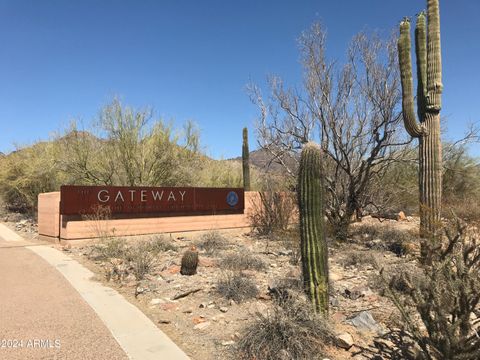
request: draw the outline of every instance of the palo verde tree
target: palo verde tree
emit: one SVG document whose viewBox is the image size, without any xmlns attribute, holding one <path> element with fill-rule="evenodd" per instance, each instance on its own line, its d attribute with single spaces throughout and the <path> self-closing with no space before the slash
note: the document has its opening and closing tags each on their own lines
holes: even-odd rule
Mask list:
<svg viewBox="0 0 480 360">
<path fill-rule="evenodd" d="M 418 83 L 417 88 L 417 111 L 419 123 L 417 122 L 414 110 L 413 87 L 411 57 L 410 22 L 407 18 L 400 23 L 400 36 L 398 40 L 398 48 L 403 98 L 402 96 L 403 116 L 406 130 L 411 136 L 419 139 L 419 176 L 420 210 L 421 221 L 420 226 L 420 233 L 422 237 L 435 239 L 440 235 L 440 229 L 442 182 L 442 152 L 440 134 L 440 118 L 442 85 L 442 71 L 440 33 L 439 0 L 428 0 L 427 15 L 423 12 L 418 15 L 415 32 Z"/>
</svg>

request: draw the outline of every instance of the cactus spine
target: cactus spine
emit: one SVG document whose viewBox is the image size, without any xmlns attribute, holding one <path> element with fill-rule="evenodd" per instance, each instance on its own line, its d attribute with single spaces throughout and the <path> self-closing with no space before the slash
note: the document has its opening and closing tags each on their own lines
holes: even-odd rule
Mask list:
<svg viewBox="0 0 480 360">
<path fill-rule="evenodd" d="M 309 143 L 304 146 L 301 155 L 297 189 L 300 220 L 301 252 L 303 276 L 305 289 L 311 300 L 316 312 L 327 313 L 329 304 L 328 277 L 328 251 L 325 237 L 324 216 L 324 206 L 323 183 L 321 167 L 321 151 L 318 145 L 313 143 Z"/>
<path fill-rule="evenodd" d="M 248 130 L 245 126 L 245 128 L 243 128 L 243 136 L 242 157 L 243 179 L 244 187 L 245 191 L 250 191 L 250 177 L 249 156 L 248 135 Z"/>
<path fill-rule="evenodd" d="M 439 235 L 441 208 L 442 168 L 442 153 L 440 135 L 440 122 L 441 96 L 443 88 L 442 75 L 440 33 L 439 0 L 428 0 L 427 7 L 427 20 L 424 11 L 417 16 L 415 35 L 418 87 L 417 85 L 417 111 L 419 122 L 416 121 L 414 109 L 410 35 L 410 20 L 404 19 L 400 24 L 400 33 L 398 44 L 402 91 L 403 116 L 406 130 L 411 136 L 419 138 L 419 181 L 420 203 L 420 234 L 422 238 L 430 238 L 434 241 Z M 429 245 L 426 241 L 422 246 L 422 255 L 425 256 Z"/>
</svg>

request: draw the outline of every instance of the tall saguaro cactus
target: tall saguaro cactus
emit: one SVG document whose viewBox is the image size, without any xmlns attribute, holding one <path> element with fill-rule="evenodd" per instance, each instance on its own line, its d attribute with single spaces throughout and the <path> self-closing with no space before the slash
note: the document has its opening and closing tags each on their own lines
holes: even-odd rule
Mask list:
<svg viewBox="0 0 480 360">
<path fill-rule="evenodd" d="M 323 181 L 321 167 L 321 151 L 319 145 L 312 143 L 308 143 L 302 149 L 297 185 L 300 222 L 301 248 L 301 253 L 303 276 L 305 288 L 311 300 L 316 312 L 328 312 L 329 297 L 328 280 L 328 250 L 325 237 Z"/>
<path fill-rule="evenodd" d="M 406 130 L 411 136 L 419 138 L 419 179 L 420 201 L 420 231 L 421 237 L 435 239 L 439 234 L 439 227 L 441 212 L 442 166 L 442 153 L 440 135 L 440 122 L 441 96 L 443 87 L 442 80 L 439 4 L 439 0 L 427 0 L 427 19 L 424 11 L 418 15 L 415 31 L 415 39 L 417 63 L 417 76 L 418 80 L 417 93 L 417 113 L 420 121 L 417 123 L 414 109 L 410 35 L 410 23 L 408 19 L 404 19 L 400 25 L 400 36 L 398 42 L 403 101 L 403 116 Z M 427 247 L 423 246 L 423 256 Z"/>
<path fill-rule="evenodd" d="M 249 191 L 250 189 L 250 177 L 249 156 L 248 135 L 248 130 L 245 126 L 245 128 L 243 128 L 243 136 L 242 157 L 243 179 L 244 187 L 245 191 Z"/>
</svg>

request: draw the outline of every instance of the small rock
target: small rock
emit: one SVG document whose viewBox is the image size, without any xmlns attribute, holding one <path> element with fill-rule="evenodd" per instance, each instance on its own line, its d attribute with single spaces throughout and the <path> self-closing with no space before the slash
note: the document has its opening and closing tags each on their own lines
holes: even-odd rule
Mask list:
<svg viewBox="0 0 480 360">
<path fill-rule="evenodd" d="M 353 346 L 354 342 L 352 335 L 346 332 L 344 333 L 342 333 L 336 336 L 335 342 L 338 347 L 348 350 L 349 349 Z"/>
<path fill-rule="evenodd" d="M 340 303 L 338 299 L 333 297 L 331 298 L 330 299 L 330 305 L 334 307 L 339 307 L 340 305 Z"/>
<path fill-rule="evenodd" d="M 236 305 L 236 302 L 232 299 L 230 299 L 229 303 L 232 307 L 232 305 Z"/>
<path fill-rule="evenodd" d="M 138 286 L 135 291 L 135 295 L 142 294 L 146 291 L 146 289 L 140 286 Z"/>
<path fill-rule="evenodd" d="M 261 294 L 257 296 L 257 299 L 262 300 L 270 300 L 273 298 L 268 294 Z"/>
<path fill-rule="evenodd" d="M 292 357 L 290 353 L 286 350 L 285 349 L 281 349 L 278 354 L 278 359 L 283 360 L 290 360 Z"/>
<path fill-rule="evenodd" d="M 373 317 L 369 311 L 362 311 L 354 317 L 347 320 L 347 323 L 352 325 L 358 329 L 361 330 L 366 331 L 377 332 L 377 333 L 382 331 L 382 330 L 379 324 L 375 321 Z"/>
<path fill-rule="evenodd" d="M 284 251 L 280 251 L 279 254 L 280 255 L 284 256 L 288 256 L 292 255 L 293 251 L 291 250 L 282 250 Z"/>
<path fill-rule="evenodd" d="M 277 268 L 278 265 L 276 263 L 272 263 L 271 262 L 270 267 L 275 268 Z"/>
<path fill-rule="evenodd" d="M 198 324 L 194 326 L 194 329 L 198 330 L 202 330 L 208 327 L 211 323 L 207 321 L 208 322 L 203 322 Z"/>
<path fill-rule="evenodd" d="M 150 301 L 150 305 L 158 305 L 166 302 L 162 299 L 158 298 L 155 298 Z"/>
<path fill-rule="evenodd" d="M 339 281 L 343 279 L 343 276 L 337 273 L 333 272 L 332 271 L 329 275 L 329 279 L 335 281 Z"/>
<path fill-rule="evenodd" d="M 220 307 L 219 310 L 224 313 L 226 313 L 228 310 L 228 308 L 226 307 Z"/>
<path fill-rule="evenodd" d="M 174 303 L 161 303 L 159 308 L 165 311 L 171 311 L 176 310 L 178 309 L 178 305 Z"/>
<path fill-rule="evenodd" d="M 195 324 L 199 324 L 205 322 L 206 322 L 205 318 L 201 316 L 199 317 L 194 317 L 192 320 L 193 323 Z"/>
<path fill-rule="evenodd" d="M 165 319 L 162 319 L 158 320 L 158 323 L 163 324 L 169 324 L 172 322 L 169 320 Z"/>
<path fill-rule="evenodd" d="M 199 308 L 206 308 L 208 306 L 207 303 L 201 303 L 199 306 Z"/>
<path fill-rule="evenodd" d="M 396 348 L 395 344 L 391 341 L 386 339 L 378 338 L 377 339 L 373 339 L 373 340 L 375 347 L 381 350 L 392 350 Z"/>
<path fill-rule="evenodd" d="M 345 289 L 343 295 L 343 296 L 352 300 L 356 300 L 361 297 L 363 297 L 363 296 L 360 291 L 353 289 Z"/>
<path fill-rule="evenodd" d="M 235 344 L 235 341 L 231 340 L 227 341 L 223 341 L 222 344 L 221 342 L 222 346 L 230 346 Z"/>
</svg>

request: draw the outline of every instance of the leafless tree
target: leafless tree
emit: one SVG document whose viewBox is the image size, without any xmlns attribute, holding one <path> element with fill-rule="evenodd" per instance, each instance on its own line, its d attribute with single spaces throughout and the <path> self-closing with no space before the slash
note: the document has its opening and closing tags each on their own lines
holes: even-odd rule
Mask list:
<svg viewBox="0 0 480 360">
<path fill-rule="evenodd" d="M 270 77 L 269 84 L 271 95 L 265 99 L 257 85 L 249 85 L 250 98 L 261 109 L 257 125 L 260 146 L 269 152 L 274 161 L 283 165 L 287 174 L 296 177 L 296 161 L 303 144 L 309 141 L 318 141 L 321 145 L 325 158 L 326 187 L 328 195 L 327 216 L 335 231 L 337 238 L 345 238 L 348 225 L 354 215 L 361 216 L 362 209 L 370 205 L 375 206 L 372 195 L 374 185 L 392 162 L 404 159 L 409 142 L 400 125 L 402 118 L 400 106 L 401 92 L 395 39 L 382 40 L 378 35 L 368 36 L 365 32 L 354 36 L 348 49 L 346 63 L 342 66 L 326 58 L 326 34 L 320 23 L 316 23 L 299 38 L 301 62 L 305 73 L 301 89 L 285 87 L 279 77 Z"/>
</svg>

